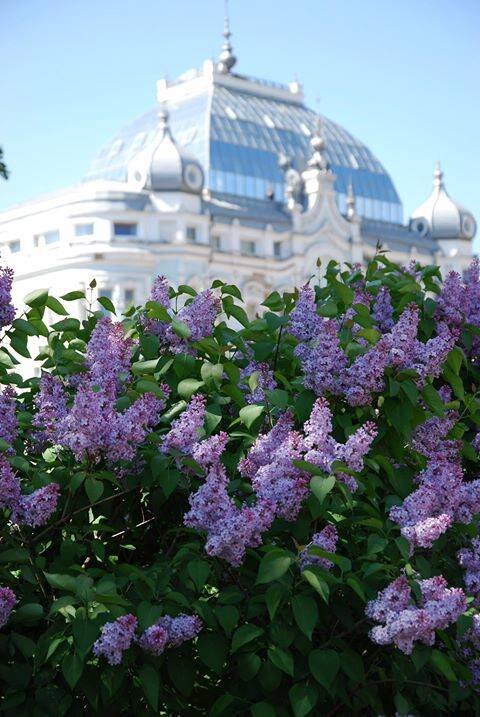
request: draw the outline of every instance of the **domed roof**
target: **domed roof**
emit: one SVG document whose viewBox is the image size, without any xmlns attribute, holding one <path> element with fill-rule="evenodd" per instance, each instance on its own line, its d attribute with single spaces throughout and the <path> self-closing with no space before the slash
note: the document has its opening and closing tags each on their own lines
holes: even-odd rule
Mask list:
<svg viewBox="0 0 480 717">
<path fill-rule="evenodd" d="M 443 173 L 438 162 L 434 175 L 434 188 L 429 198 L 411 214 L 410 228 L 422 236 L 428 236 L 434 239 L 473 239 L 476 231 L 476 223 L 473 215 L 450 197 L 445 188 L 443 180 Z"/>
<path fill-rule="evenodd" d="M 203 170 L 198 160 L 187 150 L 177 144 L 172 136 L 169 125 L 169 115 L 166 108 L 162 107 L 158 117 L 159 121 L 156 135 L 149 146 L 138 153 L 128 164 L 127 181 L 139 188 L 144 188 L 154 191 L 182 191 L 199 194 L 202 190 L 204 182 Z"/>
<path fill-rule="evenodd" d="M 207 72 L 195 71 L 170 84 L 164 82 L 163 100 L 168 107 L 173 137 L 179 146 L 187 147 L 203 166 L 205 185 L 212 195 L 228 195 L 237 198 L 264 200 L 273 193 L 276 200 L 284 201 L 284 176 L 278 165 L 278 155 L 283 154 L 290 158 L 294 167 L 299 170 L 305 169 L 311 154 L 310 140 L 315 131 L 318 115 L 304 105 L 298 86 L 284 86 L 218 71 L 212 66 Z M 390 176 L 369 148 L 332 120 L 322 116 L 323 134 L 326 142 L 325 157 L 336 178 L 335 185 L 340 212 L 346 212 L 347 190 L 351 182 L 356 198 L 356 210 L 360 216 L 391 222 L 402 223 L 402 205 Z M 126 126 L 111 141 L 107 142 L 94 159 L 84 180 L 105 179 L 127 181 L 129 163 L 140 151 L 150 147 L 156 140 L 158 130 L 157 109 L 153 109 Z"/>
</svg>

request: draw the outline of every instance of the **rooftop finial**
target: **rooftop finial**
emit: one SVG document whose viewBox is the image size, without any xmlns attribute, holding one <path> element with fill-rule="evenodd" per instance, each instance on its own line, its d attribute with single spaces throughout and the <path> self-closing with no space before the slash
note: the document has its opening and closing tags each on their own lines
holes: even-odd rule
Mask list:
<svg viewBox="0 0 480 717">
<path fill-rule="evenodd" d="M 317 117 L 314 131 L 311 138 L 310 143 L 313 150 L 313 154 L 308 163 L 310 167 L 315 167 L 324 171 L 328 170 L 328 163 L 323 152 L 326 146 L 326 142 L 323 133 L 322 121 L 320 115 L 317 115 Z"/>
<path fill-rule="evenodd" d="M 356 200 L 353 188 L 352 181 L 350 180 L 347 191 L 346 206 L 347 206 L 346 215 L 348 220 L 352 221 L 356 214 L 355 210 L 356 206 Z"/>
<path fill-rule="evenodd" d="M 169 128 L 169 114 L 166 102 L 162 102 L 160 105 L 159 113 L 158 111 L 159 125 L 160 129 L 164 132 Z"/>
<path fill-rule="evenodd" d="M 224 41 L 217 65 L 217 70 L 221 73 L 228 74 L 236 63 L 237 59 L 233 53 L 233 49 L 230 40 L 231 34 L 230 29 L 228 7 L 228 0 L 225 0 L 225 8 L 224 31 L 223 30 Z"/>
<path fill-rule="evenodd" d="M 439 188 L 439 189 L 443 188 L 443 177 L 444 175 L 442 170 L 441 167 L 440 161 L 437 161 L 434 173 L 434 186 Z"/>
</svg>

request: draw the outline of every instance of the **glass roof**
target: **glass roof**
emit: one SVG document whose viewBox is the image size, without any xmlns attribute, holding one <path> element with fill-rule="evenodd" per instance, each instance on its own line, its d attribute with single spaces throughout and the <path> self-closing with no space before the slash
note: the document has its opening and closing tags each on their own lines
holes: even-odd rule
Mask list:
<svg viewBox="0 0 480 717">
<path fill-rule="evenodd" d="M 204 168 L 207 186 L 211 192 L 262 200 L 272 191 L 280 202 L 284 196 L 283 174 L 277 165 L 280 152 L 290 157 L 298 170 L 304 169 L 311 154 L 310 139 L 316 123 L 316 113 L 300 104 L 263 96 L 260 85 L 258 95 L 219 85 L 215 85 L 193 96 L 186 96 L 176 102 L 169 102 L 170 124 L 174 138 L 198 158 Z M 357 212 L 362 216 L 378 220 L 401 223 L 403 219 L 401 202 L 390 177 L 373 153 L 337 123 L 323 117 L 323 130 L 326 141 L 326 156 L 336 177 L 335 187 L 340 211 L 345 212 L 348 183 L 352 183 L 357 202 Z M 156 134 L 158 109 L 153 109 L 124 128 L 99 151 L 84 180 L 101 179 L 125 180 L 129 161 L 152 142 Z"/>
</svg>

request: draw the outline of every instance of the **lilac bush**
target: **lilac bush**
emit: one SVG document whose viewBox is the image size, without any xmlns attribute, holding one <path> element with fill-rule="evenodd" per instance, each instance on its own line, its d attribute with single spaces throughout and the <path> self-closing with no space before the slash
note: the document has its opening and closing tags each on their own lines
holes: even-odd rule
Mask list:
<svg viewBox="0 0 480 717">
<path fill-rule="evenodd" d="M 244 310 L 240 289 L 218 280 L 199 294 L 190 286 L 171 287 L 164 276 L 156 277 L 146 306 L 132 306 L 120 317 L 76 290 L 57 299 L 42 289 L 28 296 L 17 321 L 11 300 L 12 273 L 0 269 L 0 326 L 2 330 L 0 373 L 0 713 L 14 717 L 61 715 L 187 715 L 277 717 L 316 715 L 480 715 L 480 404 L 480 264 L 476 259 L 462 277 L 452 271 L 443 279 L 436 267 L 396 267 L 381 251 L 367 266 L 328 264 L 318 284 L 312 281 L 292 292 L 271 292 L 252 321 Z M 24 379 L 16 365 L 32 352 L 36 375 Z M 80 301 L 82 321 L 69 316 L 68 304 Z M 50 327 L 46 322 L 47 310 L 56 314 Z"/>
</svg>

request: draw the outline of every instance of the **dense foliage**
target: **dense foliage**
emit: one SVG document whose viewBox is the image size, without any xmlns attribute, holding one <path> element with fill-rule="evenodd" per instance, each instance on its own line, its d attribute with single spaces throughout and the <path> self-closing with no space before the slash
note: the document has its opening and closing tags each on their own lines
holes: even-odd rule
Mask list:
<svg viewBox="0 0 480 717">
<path fill-rule="evenodd" d="M 218 281 L 200 295 L 186 285 L 174 290 L 159 276 L 145 307 L 131 307 L 119 321 L 108 298 L 92 301 L 93 289 L 55 298 L 42 289 L 26 298 L 26 310 L 15 318 L 10 299 L 12 273 L 0 268 L 0 384 L 0 711 L 6 715 L 251 715 L 255 717 L 358 714 L 385 715 L 479 714 L 480 647 L 480 541 L 477 537 L 480 483 L 475 477 L 478 463 L 480 294 L 479 264 L 474 262 L 464 278 L 450 273 L 443 284 L 437 267 L 395 267 L 381 251 L 366 269 L 329 263 L 321 277 L 293 294 L 272 292 L 263 303 L 264 313 L 250 321 L 237 288 Z M 17 368 L 33 351 L 40 371 L 25 380 Z M 69 316 L 69 302 L 81 302 L 84 321 Z"/>
</svg>

